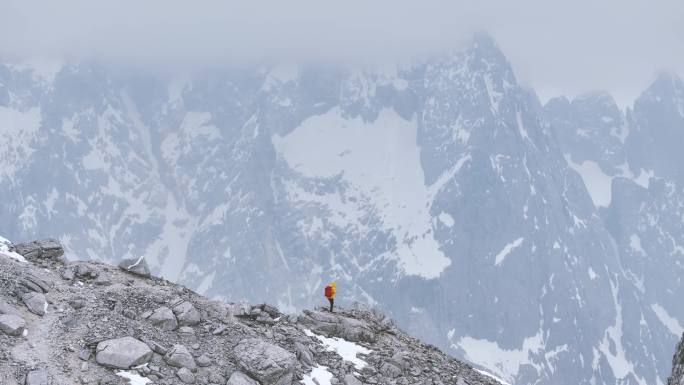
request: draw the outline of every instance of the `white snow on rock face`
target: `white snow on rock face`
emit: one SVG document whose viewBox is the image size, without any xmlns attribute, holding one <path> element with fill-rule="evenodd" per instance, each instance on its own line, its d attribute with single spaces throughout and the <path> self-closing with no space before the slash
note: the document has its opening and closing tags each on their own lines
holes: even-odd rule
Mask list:
<svg viewBox="0 0 684 385">
<path fill-rule="evenodd" d="M 9 251 L 9 246 L 11 242 L 5 238 L 1 236 L 0 237 L 0 255 L 6 256 L 6 257 L 14 259 L 21 262 L 27 262 L 23 256 L 15 252 L 11 251 Z"/>
<path fill-rule="evenodd" d="M 441 223 L 448 227 L 452 227 L 455 223 L 455 221 L 453 217 L 447 213 L 441 212 L 438 217 Z"/>
<path fill-rule="evenodd" d="M 588 192 L 591 197 L 595 207 L 609 207 L 612 199 L 612 183 L 614 176 L 606 174 L 596 162 L 587 160 L 580 163 L 573 162 L 570 155 L 565 154 L 565 158 L 569 166 L 580 175 Z M 653 170 L 641 170 L 638 176 L 629 171 L 626 165 L 622 167 L 621 174 L 615 175 L 628 178 L 644 188 L 648 188 L 650 179 L 654 176 Z"/>
<path fill-rule="evenodd" d="M 356 356 L 359 354 L 370 354 L 372 351 L 355 343 L 336 337 L 330 338 L 316 334 L 305 328 L 305 334 L 309 336 L 317 338 L 324 346 L 329 351 L 334 351 L 344 360 L 353 364 L 355 368 L 359 370 L 366 366 L 368 364 Z"/>
<path fill-rule="evenodd" d="M 319 365 L 312 368 L 311 374 L 305 374 L 303 379 L 300 382 L 306 385 L 330 385 L 331 383 L 330 381 L 333 376 L 328 370 L 326 366 Z"/>
<path fill-rule="evenodd" d="M 630 237 L 630 246 L 631 250 L 637 253 L 644 255 L 646 254 L 643 248 L 642 249 L 641 241 L 640 237 L 636 234 L 632 234 Z"/>
<path fill-rule="evenodd" d="M 495 341 L 491 341 L 484 339 L 478 339 L 467 336 L 461 338 L 456 342 L 452 344 L 453 347 L 464 351 L 467 360 L 486 368 L 501 378 L 515 378 L 522 366 L 528 365 L 537 370 L 542 369 L 529 358 L 545 350 L 544 342 L 540 331 L 536 335 L 528 337 L 524 340 L 521 347 L 517 349 L 507 349 L 502 347 Z"/>
<path fill-rule="evenodd" d="M 569 166 L 579 173 L 596 207 L 609 207 L 611 200 L 611 189 L 612 177 L 604 173 L 596 162 L 590 161 L 585 161 L 580 164 L 574 163 L 570 157 L 571 156 L 565 156 Z"/>
<path fill-rule="evenodd" d="M 429 279 L 438 277 L 451 262 L 440 249 L 440 245 L 433 237 L 430 209 L 434 192 L 424 182 L 425 178 L 420 159 L 420 149 L 416 142 L 416 122 L 404 120 L 393 110 L 382 110 L 375 122 L 364 122 L 361 117 L 346 119 L 339 108 L 334 108 L 324 114 L 308 118 L 294 131 L 283 137 L 274 134 L 272 141 L 278 153 L 292 169 L 308 177 L 329 178 L 340 175 L 360 197 L 358 201 L 334 202 L 326 201 L 328 206 L 338 211 L 338 215 L 331 215 L 341 228 L 364 226 L 358 222 L 367 210 L 359 210 L 358 202 L 368 200 L 379 213 L 385 228 L 393 234 L 397 241 L 396 249 L 388 252 L 386 258 L 397 261 L 405 274 L 419 276 Z M 295 192 L 290 196 L 296 200 L 302 197 Z"/>
</svg>

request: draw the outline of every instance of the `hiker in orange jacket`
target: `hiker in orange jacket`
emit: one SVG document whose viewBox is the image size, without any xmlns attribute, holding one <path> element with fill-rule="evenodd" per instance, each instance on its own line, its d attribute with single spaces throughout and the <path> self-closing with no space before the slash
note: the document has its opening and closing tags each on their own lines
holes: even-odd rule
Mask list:
<svg viewBox="0 0 684 385">
<path fill-rule="evenodd" d="M 336 282 L 333 281 L 325 287 L 324 294 L 325 296 L 328 300 L 330 304 L 330 310 L 331 314 L 333 312 L 334 298 L 336 291 Z"/>
</svg>

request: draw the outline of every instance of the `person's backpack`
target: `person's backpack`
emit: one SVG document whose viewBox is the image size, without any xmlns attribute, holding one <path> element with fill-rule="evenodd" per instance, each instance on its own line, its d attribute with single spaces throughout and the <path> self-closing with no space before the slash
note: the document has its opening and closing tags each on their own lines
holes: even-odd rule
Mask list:
<svg viewBox="0 0 684 385">
<path fill-rule="evenodd" d="M 324 290 L 324 293 L 325 297 L 330 298 L 333 296 L 333 290 L 331 285 L 327 285 Z"/>
</svg>

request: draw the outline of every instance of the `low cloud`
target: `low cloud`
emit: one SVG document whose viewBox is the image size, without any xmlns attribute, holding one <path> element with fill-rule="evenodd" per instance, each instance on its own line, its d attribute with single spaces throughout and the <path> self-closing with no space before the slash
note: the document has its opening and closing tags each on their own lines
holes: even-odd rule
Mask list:
<svg viewBox="0 0 684 385">
<path fill-rule="evenodd" d="M 456 49 L 473 30 L 485 30 L 492 34 L 513 65 L 522 82 L 535 87 L 543 96 L 563 93 L 571 95 L 597 88 L 612 91 L 624 104 L 635 96 L 659 69 L 669 69 L 684 75 L 684 1 L 664 0 L 656 2 L 620 0 L 556 2 L 537 0 L 497 0 L 466 1 L 350 0 L 343 1 L 307 0 L 200 1 L 158 0 L 137 1 L 127 0 L 109 1 L 65 0 L 61 1 L 5 0 L 0 7 L 0 56 L 7 60 L 21 60 L 29 58 L 63 58 L 67 60 L 100 60 L 108 64 L 160 68 L 202 68 L 208 66 L 241 65 L 270 61 L 324 60 L 355 63 L 407 60 Z"/>
</svg>

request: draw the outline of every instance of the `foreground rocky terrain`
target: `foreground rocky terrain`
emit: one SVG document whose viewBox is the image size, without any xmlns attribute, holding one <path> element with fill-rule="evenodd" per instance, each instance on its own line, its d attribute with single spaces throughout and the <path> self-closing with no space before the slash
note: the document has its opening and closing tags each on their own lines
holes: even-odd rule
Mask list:
<svg viewBox="0 0 684 385">
<path fill-rule="evenodd" d="M 299 315 L 285 315 L 271 305 L 232 304 L 207 299 L 186 288 L 152 276 L 143 258 L 125 260 L 117 267 L 97 262 L 70 262 L 63 258 L 63 249 L 57 241 L 47 240 L 21 244 L 4 244 L 0 254 L 0 383 L 4 385 L 135 384 L 180 384 L 287 385 L 300 382 L 309 385 L 413 384 L 456 385 L 498 384 L 499 382 L 444 354 L 435 348 L 410 337 L 396 327 L 393 321 L 373 309 L 359 305 L 332 313 L 322 310 L 307 310 Z"/>
</svg>

